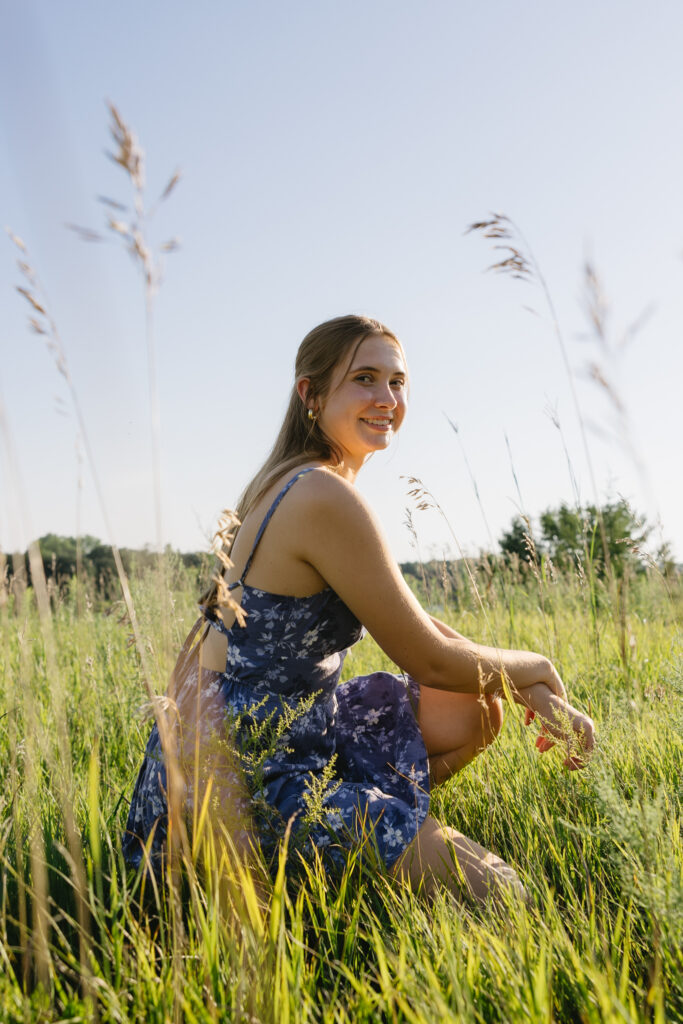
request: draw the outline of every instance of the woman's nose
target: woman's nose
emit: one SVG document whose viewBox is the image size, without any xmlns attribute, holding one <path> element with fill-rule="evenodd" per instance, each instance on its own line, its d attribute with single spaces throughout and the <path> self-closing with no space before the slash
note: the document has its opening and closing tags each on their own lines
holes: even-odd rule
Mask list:
<svg viewBox="0 0 683 1024">
<path fill-rule="evenodd" d="M 397 400 L 393 390 L 388 383 L 385 385 L 380 385 L 375 394 L 375 405 L 385 408 L 394 408 L 397 404 Z"/>
</svg>

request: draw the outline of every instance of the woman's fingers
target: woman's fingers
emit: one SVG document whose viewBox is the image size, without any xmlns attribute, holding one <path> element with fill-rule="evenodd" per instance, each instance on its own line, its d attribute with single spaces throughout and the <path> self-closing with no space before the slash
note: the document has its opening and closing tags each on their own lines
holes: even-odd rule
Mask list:
<svg viewBox="0 0 683 1024">
<path fill-rule="evenodd" d="M 548 736 L 540 735 L 536 738 L 536 748 L 542 753 L 546 752 L 555 746 L 555 741 L 550 739 Z"/>
<path fill-rule="evenodd" d="M 576 770 L 585 766 L 593 751 L 595 742 L 594 727 L 592 720 L 569 705 L 562 707 L 554 706 L 552 716 L 544 716 L 541 720 L 541 732 L 534 743 L 539 752 L 544 753 L 560 742 L 565 748 L 566 754 L 563 765 L 570 770 Z M 528 708 L 524 718 L 528 725 L 535 715 Z"/>
<path fill-rule="evenodd" d="M 524 720 L 527 726 L 535 720 L 539 723 L 540 731 L 534 744 L 541 754 L 551 749 L 556 743 L 560 744 L 564 752 L 564 764 L 568 769 L 573 770 L 583 767 L 587 762 L 594 748 L 595 738 L 594 724 L 589 716 L 582 713 L 551 691 L 548 685 L 541 684 L 527 688 L 521 700 L 526 706 Z"/>
<path fill-rule="evenodd" d="M 583 759 L 576 756 L 568 756 L 563 763 L 564 767 L 571 771 L 583 768 L 586 764 L 586 759 Z"/>
</svg>

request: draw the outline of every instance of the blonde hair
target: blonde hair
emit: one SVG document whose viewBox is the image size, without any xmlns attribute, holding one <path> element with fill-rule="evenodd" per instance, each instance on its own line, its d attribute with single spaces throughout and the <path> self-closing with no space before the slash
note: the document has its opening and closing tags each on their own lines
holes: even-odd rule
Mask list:
<svg viewBox="0 0 683 1024">
<path fill-rule="evenodd" d="M 329 394 L 335 372 L 345 361 L 349 367 L 360 345 L 368 336 L 383 335 L 392 340 L 403 354 L 402 346 L 394 333 L 379 321 L 361 315 L 345 315 L 326 321 L 310 331 L 300 344 L 295 361 L 295 379 L 285 417 L 270 454 L 240 496 L 236 510 L 237 519 L 242 522 L 248 513 L 276 480 L 297 467 L 313 460 L 338 464 L 342 457 L 339 449 L 325 433 L 317 418 L 312 420 L 308 416 L 308 409 L 317 407 Z M 216 604 L 217 585 L 215 583 L 202 599 L 202 604 L 209 607 Z M 305 379 L 309 381 L 305 403 L 298 394 L 298 384 Z"/>
</svg>

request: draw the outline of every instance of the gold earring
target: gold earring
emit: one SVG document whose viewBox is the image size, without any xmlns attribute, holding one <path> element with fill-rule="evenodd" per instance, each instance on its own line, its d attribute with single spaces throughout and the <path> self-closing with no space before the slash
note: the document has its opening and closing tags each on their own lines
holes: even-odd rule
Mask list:
<svg viewBox="0 0 683 1024">
<path fill-rule="evenodd" d="M 307 416 L 308 414 L 308 419 L 312 421 L 316 421 L 317 420 L 317 416 L 311 408 L 309 408 L 308 411 Z"/>
</svg>

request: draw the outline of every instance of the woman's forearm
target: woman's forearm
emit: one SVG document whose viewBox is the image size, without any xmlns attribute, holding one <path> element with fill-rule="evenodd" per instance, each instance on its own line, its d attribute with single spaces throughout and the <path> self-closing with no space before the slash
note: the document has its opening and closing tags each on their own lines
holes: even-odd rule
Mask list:
<svg viewBox="0 0 683 1024">
<path fill-rule="evenodd" d="M 443 636 L 450 640 L 459 641 L 462 645 L 462 661 L 460 671 L 448 677 L 448 685 L 439 684 L 438 688 L 460 689 L 463 683 L 469 692 L 504 693 L 506 683 L 514 699 L 521 703 L 526 702 L 518 698 L 518 694 L 537 684 L 542 684 L 551 691 L 566 699 L 566 694 L 559 676 L 549 660 L 533 652 L 500 649 L 474 643 L 430 614 L 430 620 Z M 476 673 L 473 679 L 473 669 Z"/>
<path fill-rule="evenodd" d="M 519 692 L 538 684 L 543 684 L 553 693 L 566 700 L 566 694 L 561 678 L 548 658 L 534 652 L 502 649 L 478 644 L 464 638 L 451 636 L 440 628 L 446 642 L 438 653 L 428 675 L 423 681 L 434 688 L 459 692 L 505 694 L 507 689 L 515 700 Z"/>
</svg>

